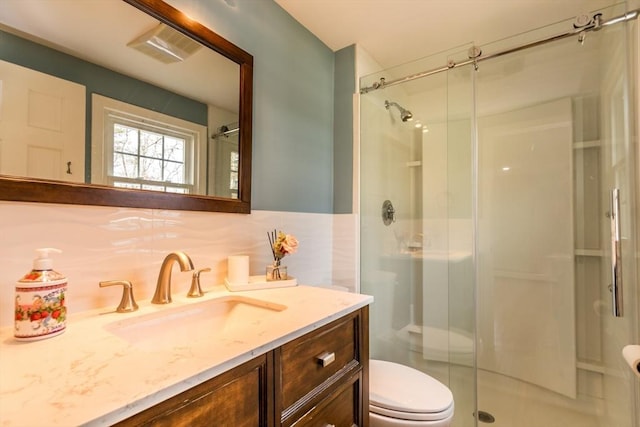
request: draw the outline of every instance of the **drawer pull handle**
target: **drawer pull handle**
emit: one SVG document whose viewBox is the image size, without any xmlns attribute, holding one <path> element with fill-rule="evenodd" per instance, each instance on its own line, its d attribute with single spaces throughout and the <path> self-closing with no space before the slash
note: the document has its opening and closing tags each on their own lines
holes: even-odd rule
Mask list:
<svg viewBox="0 0 640 427">
<path fill-rule="evenodd" d="M 323 427 L 335 427 L 335 425 L 333 424 L 325 424 L 325 426 Z"/>
<path fill-rule="evenodd" d="M 325 367 L 335 361 L 335 354 L 334 352 L 328 353 L 330 352 L 325 352 L 318 356 L 317 355 L 317 360 L 322 367 Z"/>
</svg>

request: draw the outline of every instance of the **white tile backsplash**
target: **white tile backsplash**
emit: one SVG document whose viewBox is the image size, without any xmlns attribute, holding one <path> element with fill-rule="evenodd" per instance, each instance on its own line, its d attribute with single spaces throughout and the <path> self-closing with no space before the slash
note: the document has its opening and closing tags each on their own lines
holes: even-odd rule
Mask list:
<svg viewBox="0 0 640 427">
<path fill-rule="evenodd" d="M 314 285 L 339 285 L 355 292 L 356 268 L 355 241 L 357 222 L 356 215 L 342 215 L 263 211 L 254 210 L 251 215 L 106 207 L 6 202 L 0 201 L 0 257 L 2 264 L 0 275 L 0 326 L 7 326 L 13 323 L 14 282 L 31 269 L 36 247 L 55 247 L 63 250 L 63 254 L 55 254 L 54 268 L 69 277 L 68 302 L 70 313 L 103 307 L 117 306 L 121 292 L 113 288 L 98 288 L 99 281 L 121 279 L 133 282 L 135 298 L 140 301 L 150 299 L 155 289 L 158 271 L 165 255 L 174 250 L 184 250 L 192 259 L 196 269 L 210 267 L 213 271 L 200 275 L 203 288 L 224 282 L 227 269 L 226 257 L 233 254 L 249 254 L 251 275 L 264 274 L 265 266 L 272 261 L 266 232 L 277 229 L 296 236 L 300 242 L 299 251 L 283 260 L 299 283 Z M 172 277 L 172 293 L 186 293 L 189 288 L 192 272 L 180 272 L 175 266 Z"/>
<path fill-rule="evenodd" d="M 333 247 L 332 252 L 333 256 L 332 263 L 332 285 L 346 288 L 352 292 L 359 292 L 359 267 L 357 253 L 359 247 L 358 238 L 359 217 L 355 214 L 341 214 L 333 216 L 333 239 L 332 243 Z"/>
</svg>

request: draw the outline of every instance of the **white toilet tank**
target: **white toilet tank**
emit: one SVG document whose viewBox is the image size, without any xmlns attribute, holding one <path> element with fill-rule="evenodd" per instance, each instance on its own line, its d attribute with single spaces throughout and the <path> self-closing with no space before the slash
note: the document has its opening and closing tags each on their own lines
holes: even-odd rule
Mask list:
<svg viewBox="0 0 640 427">
<path fill-rule="evenodd" d="M 391 362 L 378 360 L 370 360 L 370 417 L 371 427 L 445 427 L 450 426 L 454 411 L 453 395 L 450 390 L 443 384 L 426 374 L 410 367 Z"/>
</svg>

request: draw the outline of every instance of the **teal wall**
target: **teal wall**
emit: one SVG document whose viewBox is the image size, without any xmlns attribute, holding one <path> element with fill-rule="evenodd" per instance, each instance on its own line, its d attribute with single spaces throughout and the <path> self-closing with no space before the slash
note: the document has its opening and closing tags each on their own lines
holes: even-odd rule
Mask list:
<svg viewBox="0 0 640 427">
<path fill-rule="evenodd" d="M 0 30 L 0 59 L 67 80 L 84 85 L 87 90 L 87 102 L 88 118 L 91 118 L 91 93 L 97 93 L 107 97 L 200 124 L 207 126 L 207 105 L 195 100 L 180 95 L 167 90 L 89 62 Z"/>
<path fill-rule="evenodd" d="M 271 0 L 168 0 L 171 4 L 234 43 L 254 56 L 254 69 L 252 209 L 320 213 L 334 213 L 334 143 L 333 139 L 334 101 L 334 53 L 325 45 Z M 351 187 L 351 176 L 348 182 L 340 185 Z"/>
<path fill-rule="evenodd" d="M 335 52 L 334 88 L 334 146 L 333 150 L 334 166 L 333 212 L 339 214 L 352 212 L 353 202 L 353 118 L 353 95 L 356 91 L 355 68 L 356 53 L 355 44 Z"/>
</svg>

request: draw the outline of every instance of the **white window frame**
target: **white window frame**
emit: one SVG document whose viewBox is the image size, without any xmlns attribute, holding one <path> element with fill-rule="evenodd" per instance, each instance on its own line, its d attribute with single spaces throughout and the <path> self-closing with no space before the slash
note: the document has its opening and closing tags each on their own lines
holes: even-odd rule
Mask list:
<svg viewBox="0 0 640 427">
<path fill-rule="evenodd" d="M 184 188 L 188 194 L 203 194 L 206 190 L 206 155 L 207 127 L 177 118 L 96 94 L 92 94 L 92 134 L 91 183 L 113 186 L 113 125 L 118 123 L 136 128 L 160 133 L 185 139 L 187 143 L 185 150 L 185 165 L 186 185 L 169 183 L 122 179 L 121 181 L 130 181 L 139 183 L 170 187 L 172 189 Z"/>
</svg>

